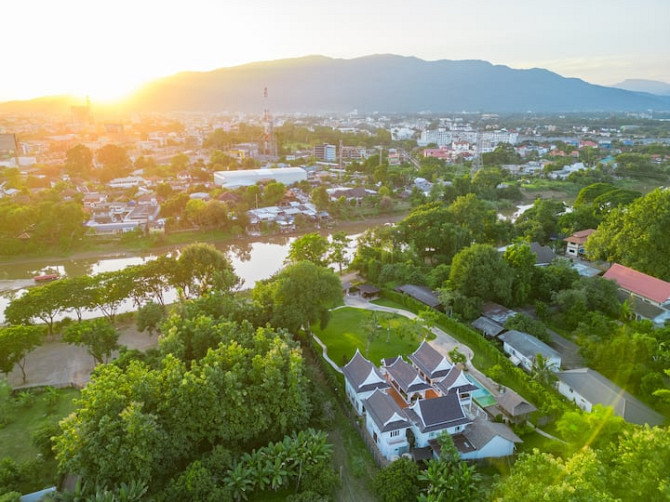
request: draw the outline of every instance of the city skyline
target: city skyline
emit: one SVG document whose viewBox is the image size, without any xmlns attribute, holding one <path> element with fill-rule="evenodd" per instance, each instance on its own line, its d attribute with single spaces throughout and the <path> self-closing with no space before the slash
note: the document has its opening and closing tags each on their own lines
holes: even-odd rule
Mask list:
<svg viewBox="0 0 670 502">
<path fill-rule="evenodd" d="M 291 1 L 231 0 L 225 3 L 208 0 L 194 0 L 186 5 L 162 2 L 98 1 L 67 0 L 57 3 L 40 0 L 29 0 L 8 5 L 2 11 L 11 20 L 3 30 L 9 43 L 3 58 L 4 78 L 0 79 L 0 101 L 60 94 L 88 95 L 98 102 L 121 97 L 151 80 L 184 71 L 205 71 L 244 64 L 317 54 L 344 59 L 383 53 L 413 56 L 429 61 L 479 59 L 520 69 L 538 67 L 601 85 L 612 85 L 626 79 L 638 78 L 670 82 L 670 66 L 667 62 L 670 38 L 666 23 L 670 16 L 670 2 L 662 0 L 603 0 L 551 2 L 546 0 L 519 0 L 511 3 L 483 0 L 468 3 L 449 0 L 338 2 L 295 0 Z"/>
</svg>

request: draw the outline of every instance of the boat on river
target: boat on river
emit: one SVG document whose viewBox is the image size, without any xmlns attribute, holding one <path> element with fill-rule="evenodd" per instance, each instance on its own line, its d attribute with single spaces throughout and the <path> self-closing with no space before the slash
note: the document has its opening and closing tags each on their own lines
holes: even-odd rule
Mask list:
<svg viewBox="0 0 670 502">
<path fill-rule="evenodd" d="M 58 279 L 59 275 L 57 274 L 45 274 L 43 275 L 38 275 L 33 277 L 34 282 L 46 282 Z"/>
</svg>

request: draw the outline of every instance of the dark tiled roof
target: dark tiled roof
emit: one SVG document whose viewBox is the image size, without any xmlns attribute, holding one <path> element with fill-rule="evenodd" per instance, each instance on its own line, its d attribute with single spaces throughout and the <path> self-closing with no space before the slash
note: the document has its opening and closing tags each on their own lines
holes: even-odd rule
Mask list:
<svg viewBox="0 0 670 502">
<path fill-rule="evenodd" d="M 454 366 L 444 379 L 434 384 L 435 387 L 444 395 L 452 391 L 463 392 L 469 392 L 477 390 L 477 387 L 469 381 L 464 376 L 461 378 L 463 371 Z"/>
<path fill-rule="evenodd" d="M 491 302 L 489 302 L 482 305 L 482 315 L 500 324 L 504 324 L 508 319 L 516 315 L 516 312 L 501 305 Z"/>
<path fill-rule="evenodd" d="M 490 337 L 494 337 L 501 333 L 505 329 L 501 325 L 494 321 L 484 316 L 482 316 L 477 319 L 470 324 L 480 331 L 485 335 Z"/>
<path fill-rule="evenodd" d="M 410 361 L 430 379 L 445 377 L 453 365 L 448 360 L 426 341 L 423 341 L 417 350 L 409 356 Z"/>
<path fill-rule="evenodd" d="M 403 293 L 433 308 L 438 307 L 441 303 L 440 299 L 433 291 L 426 287 L 422 286 L 406 284 L 395 288 L 396 291 Z"/>
<path fill-rule="evenodd" d="M 395 382 L 397 382 L 401 390 L 407 394 L 415 392 L 420 392 L 432 388 L 421 378 L 416 369 L 411 366 L 402 359 L 398 357 L 392 364 L 386 367 L 387 372 Z"/>
<path fill-rule="evenodd" d="M 499 406 L 510 416 L 514 417 L 527 414 L 536 411 L 537 408 L 525 400 L 517 393 L 511 390 L 507 389 L 504 393 L 496 398 Z"/>
<path fill-rule="evenodd" d="M 415 422 L 421 432 L 428 432 L 440 430 L 459 425 L 470 423 L 471 421 L 464 413 L 462 407 L 456 394 L 449 394 L 446 396 L 430 399 L 421 399 L 417 401 L 410 407 L 405 409 L 406 414 L 411 421 Z"/>
<path fill-rule="evenodd" d="M 483 448 L 493 439 L 497 436 L 499 436 L 513 443 L 521 443 L 522 441 L 506 424 L 492 422 L 478 417 L 475 421 L 466 428 L 463 434 L 472 446 L 478 450 Z"/>
<path fill-rule="evenodd" d="M 410 425 L 403 412 L 389 395 L 380 390 L 377 390 L 368 398 L 364 400 L 365 408 L 370 417 L 375 423 L 381 432 L 385 432 L 409 427 Z"/>
<path fill-rule="evenodd" d="M 389 385 L 380 373 L 378 369 L 369 361 L 362 356 L 358 350 L 357 350 L 354 356 L 342 369 L 346 379 L 350 382 L 356 392 L 364 392 L 376 389 L 387 388 Z"/>
<path fill-rule="evenodd" d="M 532 242 L 530 245 L 531 250 L 536 256 L 535 265 L 546 265 L 552 262 L 557 256 L 551 248 L 547 246 L 543 246 L 536 242 Z"/>
<path fill-rule="evenodd" d="M 370 284 L 365 283 L 367 284 L 362 284 L 357 286 L 357 287 L 362 293 L 369 294 L 376 294 L 380 292 L 380 289 Z"/>
</svg>

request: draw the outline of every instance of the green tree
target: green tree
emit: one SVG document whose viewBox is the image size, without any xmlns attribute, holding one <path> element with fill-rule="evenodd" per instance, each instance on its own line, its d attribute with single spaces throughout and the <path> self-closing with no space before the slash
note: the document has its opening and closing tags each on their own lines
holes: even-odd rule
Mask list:
<svg viewBox="0 0 670 502">
<path fill-rule="evenodd" d="M 94 275 L 91 279 L 91 293 L 92 305 L 98 308 L 109 321 L 113 323 L 118 309 L 125 300 L 131 297 L 135 280 L 132 276 L 122 272 L 104 272 Z"/>
<path fill-rule="evenodd" d="M 311 201 L 315 204 L 316 208 L 320 211 L 328 209 L 330 204 L 330 199 L 325 187 L 326 186 L 320 185 L 312 190 L 310 194 Z"/>
<path fill-rule="evenodd" d="M 419 480 L 427 482 L 425 492 L 420 494 L 418 498 L 419 502 L 437 502 L 445 500 L 457 502 L 464 502 L 481 500 L 481 489 L 479 485 L 481 478 L 474 466 L 470 466 L 465 462 L 459 460 L 458 452 L 449 433 L 442 433 L 438 439 L 441 449 L 439 460 L 433 459 L 428 461 L 427 469 L 419 474 Z"/>
<path fill-rule="evenodd" d="M 342 230 L 331 235 L 330 247 L 327 261 L 338 265 L 340 275 L 342 274 L 343 266 L 348 264 L 349 259 L 348 258 L 346 252 L 350 244 L 351 240 Z"/>
<path fill-rule="evenodd" d="M 405 458 L 400 458 L 378 472 L 374 480 L 374 490 L 383 502 L 404 502 L 412 500 L 416 500 L 419 492 L 419 486 L 418 477 L 420 471 L 415 461 Z"/>
<path fill-rule="evenodd" d="M 327 238 L 317 233 L 307 233 L 295 239 L 290 245 L 288 255 L 286 259 L 286 263 L 297 263 L 303 261 L 308 261 L 322 267 L 327 265 L 329 261 L 327 254 L 330 246 Z"/>
<path fill-rule="evenodd" d="M 82 144 L 79 144 L 69 149 L 66 153 L 65 170 L 72 177 L 80 177 L 87 178 L 90 176 L 93 166 L 93 156 L 91 150 Z"/>
<path fill-rule="evenodd" d="M 286 193 L 286 187 L 283 183 L 277 182 L 269 182 L 265 187 L 263 191 L 263 202 L 265 206 L 273 206 L 279 203 L 284 197 Z"/>
<path fill-rule="evenodd" d="M 532 287 L 532 281 L 535 265 L 536 257 L 527 243 L 516 243 L 506 248 L 503 257 L 510 267 L 513 278 L 512 287 L 512 296 L 514 305 L 525 305 L 530 298 Z"/>
<path fill-rule="evenodd" d="M 209 291 L 215 290 L 229 293 L 241 284 L 240 278 L 236 275 L 230 262 L 224 254 L 219 251 L 211 244 L 199 243 L 194 243 L 183 248 L 180 253 L 170 279 L 172 285 L 181 289 L 186 297 L 199 296 Z"/>
<path fill-rule="evenodd" d="M 106 362 L 109 358 L 114 350 L 118 348 L 119 333 L 114 326 L 104 319 L 93 320 L 70 324 L 65 330 L 63 337 L 63 341 L 75 345 L 85 347 L 87 351 L 93 358 L 96 363 L 99 364 Z"/>
<path fill-rule="evenodd" d="M 670 190 L 658 188 L 639 198 L 626 207 L 620 207 L 610 212 L 599 227 L 597 232 L 591 235 L 586 244 L 587 253 L 594 258 L 617 262 L 636 270 L 670 282 L 670 263 L 666 258 L 670 249 L 670 232 L 666 232 L 670 224 Z"/>
<path fill-rule="evenodd" d="M 494 247 L 482 244 L 475 244 L 459 252 L 454 258 L 450 269 L 449 284 L 450 288 L 468 297 L 475 297 L 485 301 L 489 300 L 498 302 L 506 305 L 511 303 L 512 274 L 508 265 Z"/>
<path fill-rule="evenodd" d="M 338 304 L 342 298 L 342 289 L 340 279 L 332 270 L 318 266 L 308 261 L 302 261 L 286 267 L 270 280 L 258 282 L 253 291 L 253 297 L 258 302 L 269 312 L 274 326 L 287 328 L 290 332 L 295 333 L 304 325 L 309 332 L 311 322 L 320 321 L 325 325 L 329 309 Z"/>
<path fill-rule="evenodd" d="M 18 365 L 21 370 L 24 384 L 26 381 L 26 375 L 25 371 L 26 357 L 33 349 L 42 343 L 43 329 L 39 327 L 18 325 L 20 326 L 16 326 L 0 327 L 0 370 L 7 375 L 11 372 L 15 365 Z"/>
<path fill-rule="evenodd" d="M 96 152 L 96 158 L 103 166 L 99 176 L 102 182 L 108 181 L 114 178 L 126 176 L 130 173 L 132 163 L 125 149 L 116 145 L 109 144 L 104 146 Z"/>
<path fill-rule="evenodd" d="M 153 302 L 149 302 L 137 310 L 136 325 L 138 331 L 142 332 L 147 330 L 150 336 L 157 330 L 159 325 L 165 316 L 165 308 L 161 305 Z"/>
</svg>

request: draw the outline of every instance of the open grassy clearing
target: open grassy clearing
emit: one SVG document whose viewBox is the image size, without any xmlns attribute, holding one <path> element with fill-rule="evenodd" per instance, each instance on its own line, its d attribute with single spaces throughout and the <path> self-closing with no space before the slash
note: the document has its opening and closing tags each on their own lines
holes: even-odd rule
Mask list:
<svg viewBox="0 0 670 502">
<path fill-rule="evenodd" d="M 20 484 L 21 492 L 28 493 L 54 485 L 57 480 L 57 465 L 55 459 L 46 456 L 35 447 L 32 440 L 33 435 L 42 427 L 56 423 L 61 419 L 70 414 L 75 408 L 73 400 L 79 396 L 79 390 L 69 388 L 57 390 L 52 388 L 20 392 L 10 400 L 0 403 L 5 414 L 6 424 L 0 428 L 0 458 L 10 458 L 24 469 L 27 474 Z"/>
<path fill-rule="evenodd" d="M 374 339 L 370 341 L 368 350 L 368 335 L 365 326 L 370 323 L 372 312 L 354 308 L 346 307 L 332 311 L 331 319 L 324 331 L 315 326 L 314 332 L 324 343 L 328 348 L 328 355 L 336 363 L 341 365 L 352 358 L 357 349 L 373 363 L 379 365 L 383 358 L 409 354 L 416 350 L 427 331 L 418 329 L 415 322 L 404 317 L 388 313 L 388 319 L 377 313 L 378 327 Z"/>
<path fill-rule="evenodd" d="M 79 390 L 67 388 L 53 391 L 45 390 L 39 390 L 20 392 L 14 399 L 9 412 L 9 423 L 0 429 L 0 457 L 11 457 L 19 463 L 33 458 L 39 453 L 31 444 L 31 434 L 38 428 L 45 423 L 57 422 L 72 412 L 75 408 L 73 400 L 79 396 Z"/>
</svg>

